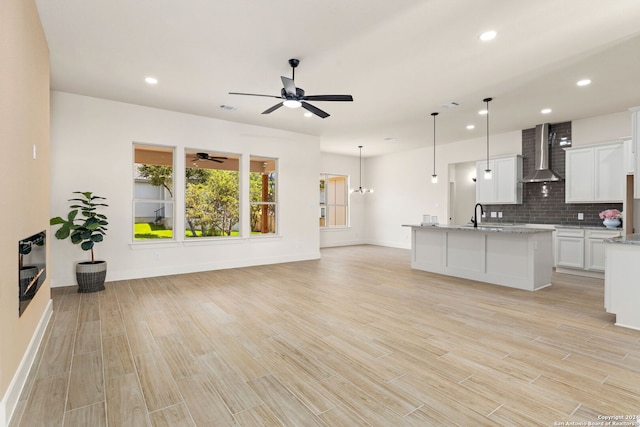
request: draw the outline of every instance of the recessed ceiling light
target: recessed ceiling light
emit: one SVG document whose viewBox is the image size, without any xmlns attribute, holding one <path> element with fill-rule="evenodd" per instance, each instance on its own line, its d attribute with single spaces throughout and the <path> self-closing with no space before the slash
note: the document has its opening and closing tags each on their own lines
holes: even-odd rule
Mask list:
<svg viewBox="0 0 640 427">
<path fill-rule="evenodd" d="M 482 41 L 488 41 L 492 40 L 497 37 L 497 32 L 492 30 L 482 33 L 478 38 Z"/>
<path fill-rule="evenodd" d="M 546 109 L 542 109 L 541 112 L 543 114 L 548 114 L 552 112 L 553 111 L 549 108 L 544 108 Z"/>
<path fill-rule="evenodd" d="M 478 114 L 480 115 L 484 115 L 488 114 L 488 110 L 487 109 L 483 109 L 479 111 Z"/>
<path fill-rule="evenodd" d="M 577 83 L 578 86 L 586 86 L 590 84 L 591 82 L 591 80 L 589 79 L 581 79 L 583 80 L 579 80 Z"/>
<path fill-rule="evenodd" d="M 397 139 L 394 137 L 384 137 L 383 139 L 386 141 L 393 141 Z"/>
<path fill-rule="evenodd" d="M 467 124 L 466 129 L 471 130 L 475 128 L 475 125 L 471 124 L 469 125 L 468 126 Z"/>
<path fill-rule="evenodd" d="M 150 85 L 156 85 L 158 82 L 159 81 L 155 78 L 150 76 L 145 78 L 145 82 Z"/>
<path fill-rule="evenodd" d="M 314 116 L 313 115 L 312 113 L 307 111 L 307 112 L 304 113 L 304 117 L 308 117 L 307 118 Z"/>
</svg>

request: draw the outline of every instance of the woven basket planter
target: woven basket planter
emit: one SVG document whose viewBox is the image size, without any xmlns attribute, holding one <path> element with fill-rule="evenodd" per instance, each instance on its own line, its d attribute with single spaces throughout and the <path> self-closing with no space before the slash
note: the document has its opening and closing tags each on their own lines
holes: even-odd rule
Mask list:
<svg viewBox="0 0 640 427">
<path fill-rule="evenodd" d="M 107 265 L 106 261 L 96 261 L 95 263 L 87 262 L 80 262 L 76 264 L 76 277 L 78 285 L 78 293 L 90 293 L 104 290 L 105 288 L 104 284 L 106 277 L 107 269 Z"/>
</svg>

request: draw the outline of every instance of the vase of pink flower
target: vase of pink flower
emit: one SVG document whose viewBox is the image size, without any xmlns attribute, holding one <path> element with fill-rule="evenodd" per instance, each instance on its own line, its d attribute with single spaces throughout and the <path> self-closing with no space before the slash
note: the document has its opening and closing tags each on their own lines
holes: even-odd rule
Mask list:
<svg viewBox="0 0 640 427">
<path fill-rule="evenodd" d="M 622 212 L 616 209 L 608 209 L 599 213 L 599 217 L 603 220 L 603 224 L 608 228 L 618 228 L 621 224 Z"/>
</svg>

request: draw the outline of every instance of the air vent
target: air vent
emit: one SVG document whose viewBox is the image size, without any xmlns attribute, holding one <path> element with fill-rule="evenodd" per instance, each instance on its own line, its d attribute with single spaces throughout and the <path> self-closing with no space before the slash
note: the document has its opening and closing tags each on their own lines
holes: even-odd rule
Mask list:
<svg viewBox="0 0 640 427">
<path fill-rule="evenodd" d="M 228 111 L 234 111 L 238 110 L 238 107 L 227 105 L 222 104 L 222 105 L 218 106 L 222 109 Z"/>
<path fill-rule="evenodd" d="M 455 108 L 461 105 L 460 104 L 460 103 L 453 101 L 443 104 L 441 104 L 441 107 L 446 108 Z"/>
</svg>

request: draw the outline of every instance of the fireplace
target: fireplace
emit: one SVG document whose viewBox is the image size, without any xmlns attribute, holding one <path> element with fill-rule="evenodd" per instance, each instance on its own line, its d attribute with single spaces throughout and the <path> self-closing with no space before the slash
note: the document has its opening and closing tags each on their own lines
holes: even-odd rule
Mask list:
<svg viewBox="0 0 640 427">
<path fill-rule="evenodd" d="M 33 235 L 20 240 L 18 243 L 19 271 L 18 292 L 19 317 L 23 313 L 40 288 L 46 277 L 46 232 L 42 231 Z"/>
</svg>

